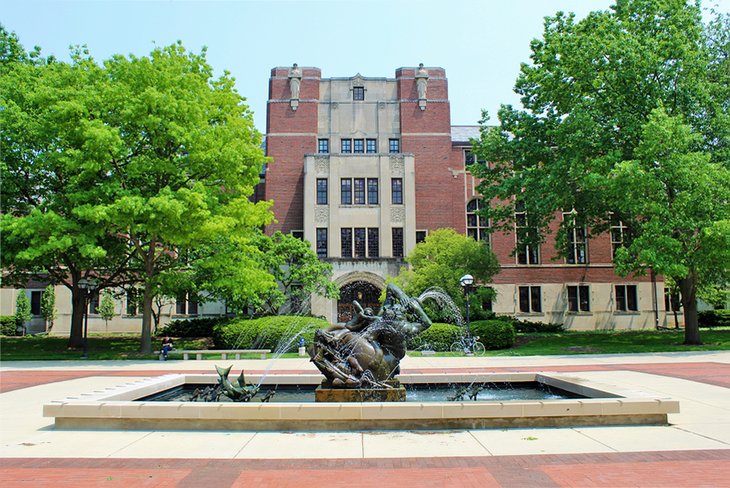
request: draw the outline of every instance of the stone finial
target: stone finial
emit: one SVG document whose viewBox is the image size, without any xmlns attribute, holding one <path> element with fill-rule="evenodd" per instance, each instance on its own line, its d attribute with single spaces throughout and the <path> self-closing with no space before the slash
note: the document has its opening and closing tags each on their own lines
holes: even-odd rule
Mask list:
<svg viewBox="0 0 730 488">
<path fill-rule="evenodd" d="M 423 63 L 420 63 L 415 75 L 420 110 L 425 110 L 426 106 L 427 94 L 427 87 L 429 75 L 427 70 L 424 67 Z"/>
</svg>

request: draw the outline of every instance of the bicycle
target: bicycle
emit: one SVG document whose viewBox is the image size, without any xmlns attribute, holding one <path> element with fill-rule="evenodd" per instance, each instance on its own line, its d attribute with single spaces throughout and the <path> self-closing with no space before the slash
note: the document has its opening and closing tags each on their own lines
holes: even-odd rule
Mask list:
<svg viewBox="0 0 730 488">
<path fill-rule="evenodd" d="M 485 346 L 478 340 L 479 336 L 463 336 L 450 346 L 450 352 L 460 352 L 469 355 L 469 354 L 480 355 L 485 353 Z"/>
</svg>

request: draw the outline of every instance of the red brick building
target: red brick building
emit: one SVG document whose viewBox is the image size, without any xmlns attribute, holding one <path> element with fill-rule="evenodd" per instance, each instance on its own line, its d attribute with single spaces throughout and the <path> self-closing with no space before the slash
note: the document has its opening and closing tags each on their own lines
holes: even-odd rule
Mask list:
<svg viewBox="0 0 730 488">
<path fill-rule="evenodd" d="M 347 319 L 351 299 L 375 303 L 388 275 L 396 275 L 405 257 L 428 233 L 446 226 L 489 242 L 502 267 L 493 284 L 498 296 L 491 306 L 495 312 L 532 320 L 564 323 L 572 329 L 617 328 L 646 328 L 662 325 L 666 319 L 663 281 L 644 277 L 620 278 L 613 272 L 612 249 L 621 243 L 623 229 L 618 223 L 611 233 L 587 240 L 583 229 L 574 229 L 570 257 L 556 257 L 553 237 L 538 249 L 522 247 L 515 254 L 516 233 L 487 233 L 488 222 L 474 213 L 482 204 L 468 167 L 473 161 L 469 140 L 478 136 L 478 126 L 451 126 L 446 70 L 438 67 L 397 68 L 394 78 L 351 77 L 322 78 L 320 68 L 292 66 L 272 68 L 269 84 L 266 145 L 267 155 L 271 157 L 260 192 L 274 203 L 275 223 L 268 228 L 269 233 L 278 230 L 306 238 L 321 258 L 332 262 L 342 295 L 339 303 L 314 296 L 311 311 L 334 321 Z M 563 216 L 557 214 L 554 225 L 556 231 Z"/>
</svg>

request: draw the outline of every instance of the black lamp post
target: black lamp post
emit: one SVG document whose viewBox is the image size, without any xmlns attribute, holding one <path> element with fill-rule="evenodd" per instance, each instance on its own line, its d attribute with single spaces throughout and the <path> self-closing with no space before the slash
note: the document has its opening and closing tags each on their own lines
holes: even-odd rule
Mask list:
<svg viewBox="0 0 730 488">
<path fill-rule="evenodd" d="M 464 290 L 465 299 L 466 325 L 466 334 L 467 338 L 471 338 L 470 330 L 469 307 L 469 295 L 472 290 L 472 286 L 474 282 L 473 275 L 467 274 L 460 278 L 460 283 Z"/>
<path fill-rule="evenodd" d="M 94 291 L 97 289 L 98 285 L 96 281 L 83 278 L 78 283 L 79 288 L 83 289 L 84 296 L 84 303 L 85 307 L 84 314 L 84 326 L 83 349 L 82 359 L 88 359 L 88 325 L 89 303 Z"/>
</svg>

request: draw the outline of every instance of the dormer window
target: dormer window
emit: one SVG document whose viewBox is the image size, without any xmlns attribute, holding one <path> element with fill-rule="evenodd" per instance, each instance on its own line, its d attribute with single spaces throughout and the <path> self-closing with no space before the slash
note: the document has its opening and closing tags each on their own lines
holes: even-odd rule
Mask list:
<svg viewBox="0 0 730 488">
<path fill-rule="evenodd" d="M 363 86 L 356 86 L 354 87 L 353 88 L 353 100 L 356 101 L 362 101 L 364 100 L 364 96 L 365 90 Z"/>
</svg>

